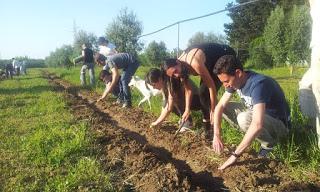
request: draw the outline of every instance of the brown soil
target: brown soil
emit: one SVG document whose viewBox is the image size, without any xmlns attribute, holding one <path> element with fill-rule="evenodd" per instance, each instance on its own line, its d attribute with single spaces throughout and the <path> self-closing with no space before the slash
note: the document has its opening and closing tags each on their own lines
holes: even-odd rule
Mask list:
<svg viewBox="0 0 320 192">
<path fill-rule="evenodd" d="M 114 179 L 116 186 L 120 191 L 131 189 L 135 191 L 320 191 L 320 180 L 317 176 L 309 183 L 303 183 L 292 179 L 289 175 L 288 169 L 281 163 L 273 160 L 256 158 L 255 153 L 251 151 L 243 154 L 235 166 L 228 168 L 222 172 L 217 169 L 220 163 L 219 161 L 220 157 L 215 156 L 211 150 L 209 144 L 203 142 L 203 138 L 192 133 L 187 133 L 181 134 L 174 138 L 174 133 L 177 126 L 171 123 L 166 123 L 159 128 L 149 128 L 150 123 L 157 118 L 137 108 L 123 109 L 115 103 L 113 99 L 108 99 L 99 103 L 93 102 L 98 98 L 99 94 L 88 91 L 80 91 L 74 86 L 67 82 L 62 80 L 51 74 L 46 74 L 46 76 L 53 85 L 61 90 L 66 90 L 66 97 L 72 111 L 77 119 L 89 119 L 92 130 L 97 136 L 96 147 L 100 152 L 100 159 L 106 170 L 112 170 L 116 172 L 117 178 Z M 228 150 L 227 149 L 225 158 L 227 158 Z"/>
</svg>

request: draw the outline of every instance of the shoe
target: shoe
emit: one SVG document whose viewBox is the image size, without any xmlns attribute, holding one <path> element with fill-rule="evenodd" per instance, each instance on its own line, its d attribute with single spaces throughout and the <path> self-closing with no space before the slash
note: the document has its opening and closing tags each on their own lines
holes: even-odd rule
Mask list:
<svg viewBox="0 0 320 192">
<path fill-rule="evenodd" d="M 273 151 L 273 149 L 272 148 L 268 149 L 265 149 L 261 147 L 258 153 L 258 157 L 265 158 L 267 158 L 269 153 Z"/>
<path fill-rule="evenodd" d="M 192 126 L 192 123 L 188 120 L 184 122 L 182 126 L 182 127 L 179 132 L 182 133 L 188 131 L 193 131 L 191 130 Z M 181 121 L 179 119 L 179 125 Z"/>
<path fill-rule="evenodd" d="M 127 102 L 123 102 L 125 103 L 122 105 L 122 108 L 131 108 L 133 106 L 129 103 Z"/>
</svg>

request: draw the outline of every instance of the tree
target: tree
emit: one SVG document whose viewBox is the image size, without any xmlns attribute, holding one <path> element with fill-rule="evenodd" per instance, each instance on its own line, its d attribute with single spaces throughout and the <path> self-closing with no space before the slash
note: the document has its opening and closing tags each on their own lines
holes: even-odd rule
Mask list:
<svg viewBox="0 0 320 192">
<path fill-rule="evenodd" d="M 290 15 L 286 21 L 288 22 L 286 29 L 286 36 L 285 36 L 288 53 L 288 60 L 290 65 L 298 65 L 303 63 L 308 60 L 309 60 L 310 56 L 310 51 L 309 46 L 311 38 L 311 19 L 308 7 L 304 5 L 302 6 L 298 6 L 294 5 L 292 9 L 288 15 Z"/>
<path fill-rule="evenodd" d="M 47 66 L 56 67 L 63 67 L 70 68 L 72 65 L 72 61 L 74 50 L 72 46 L 70 45 L 64 45 L 60 48 L 58 48 L 53 52 L 51 52 L 49 56 L 45 58 L 45 63 Z"/>
<path fill-rule="evenodd" d="M 268 0 L 262 0 L 251 4 L 242 6 L 229 10 L 228 16 L 231 18 L 232 22 L 224 25 L 225 27 L 225 32 L 228 38 L 227 39 L 230 43 L 230 45 L 236 49 L 242 51 L 239 53 L 244 53 L 239 55 L 241 61 L 245 61 L 247 58 L 247 51 L 249 47 L 251 41 L 263 34 L 264 28 L 271 11 L 273 10 L 273 4 Z M 239 4 L 247 2 L 249 0 L 235 0 Z M 233 3 L 229 3 L 226 7 L 231 7 L 235 5 Z"/>
<path fill-rule="evenodd" d="M 174 50 L 173 48 L 171 52 L 170 50 L 169 57 L 174 58 L 176 58 L 180 56 L 183 52 L 183 50 L 176 48 L 174 48 Z"/>
<path fill-rule="evenodd" d="M 251 42 L 248 50 L 249 52 L 249 58 L 246 62 L 246 67 L 249 68 L 263 69 L 272 67 L 272 57 L 266 52 L 264 39 L 263 37 L 259 37 L 252 41 Z"/>
<path fill-rule="evenodd" d="M 120 52 L 125 52 L 130 53 L 136 56 L 138 51 L 142 50 L 142 45 L 138 40 L 138 36 L 141 35 L 142 31 L 142 23 L 137 19 L 136 15 L 132 12 L 128 12 L 127 8 L 120 10 L 120 13 L 107 28 L 106 30 L 106 34 L 109 40 L 109 41 L 113 42 L 117 46 L 117 50 Z"/>
<path fill-rule="evenodd" d="M 221 35 L 222 34 L 217 35 L 212 32 L 210 32 L 206 35 L 202 32 L 197 32 L 190 38 L 188 42 L 188 46 L 191 46 L 196 44 L 205 43 L 214 43 L 227 44 L 227 40 L 226 40 L 225 36 Z"/>
<path fill-rule="evenodd" d="M 266 47 L 266 51 L 271 55 L 276 66 L 284 66 L 285 63 L 287 58 L 287 53 L 285 41 L 285 30 L 286 26 L 285 19 L 286 19 L 284 13 L 283 8 L 279 6 L 276 7 L 276 8 L 271 14 L 267 21 L 267 24 L 265 28 L 263 36 L 264 36 L 264 40 Z"/>
<path fill-rule="evenodd" d="M 82 44 L 86 43 L 90 43 L 93 47 L 97 47 L 96 45 L 97 39 L 96 35 L 92 34 L 94 33 L 89 33 L 83 30 L 78 30 L 80 31 L 76 31 L 74 35 L 74 44 L 73 42 L 74 50 L 74 54 L 72 55 L 77 56 L 81 54 L 82 47 Z"/>
<path fill-rule="evenodd" d="M 162 41 L 159 43 L 152 41 L 148 46 L 145 51 L 149 65 L 160 66 L 163 61 L 168 57 L 167 49 L 165 43 Z"/>
</svg>

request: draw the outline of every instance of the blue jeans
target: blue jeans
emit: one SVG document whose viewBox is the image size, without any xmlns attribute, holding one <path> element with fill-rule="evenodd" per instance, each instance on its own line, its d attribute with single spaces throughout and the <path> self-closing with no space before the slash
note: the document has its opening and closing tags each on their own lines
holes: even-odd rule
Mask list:
<svg viewBox="0 0 320 192">
<path fill-rule="evenodd" d="M 86 79 L 85 74 L 87 69 L 88 69 L 90 78 L 90 83 L 91 85 L 95 85 L 94 67 L 94 64 L 92 63 L 87 63 L 83 65 L 81 69 L 80 74 L 81 85 L 86 85 Z"/>
<path fill-rule="evenodd" d="M 131 80 L 132 77 L 135 73 L 140 64 L 139 63 L 138 61 L 135 61 L 128 65 L 129 66 L 125 69 L 123 69 L 123 73 L 121 75 L 119 85 L 119 96 L 118 98 L 126 103 L 131 104 L 131 93 L 130 89 L 128 85 Z"/>
</svg>

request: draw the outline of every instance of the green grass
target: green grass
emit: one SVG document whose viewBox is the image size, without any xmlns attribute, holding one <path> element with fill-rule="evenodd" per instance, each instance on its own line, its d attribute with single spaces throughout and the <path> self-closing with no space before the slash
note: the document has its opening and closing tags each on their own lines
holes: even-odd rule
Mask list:
<svg viewBox="0 0 320 192">
<path fill-rule="evenodd" d="M 62 93 L 55 92 L 45 79 L 42 78 L 39 70 L 31 70 L 28 76 L 24 76 L 0 82 L 0 135 L 1 139 L 0 146 L 0 191 L 65 191 L 92 190 L 99 191 L 114 190 L 110 181 L 111 173 L 105 173 L 96 158 L 97 154 L 93 147 L 94 136 L 90 132 L 88 124 L 85 120 L 77 122 L 69 111 Z"/>
<path fill-rule="evenodd" d="M 310 125 L 312 124 L 311 120 L 303 116 L 300 111 L 298 100 L 298 83 L 306 70 L 305 68 L 296 68 L 291 76 L 289 68 L 284 67 L 282 68 L 277 68 L 259 71 L 260 70 L 255 70 L 258 72 L 273 77 L 280 85 L 285 93 L 286 97 L 291 109 L 292 128 L 288 137 L 275 147 L 272 157 L 280 160 L 284 162 L 292 169 L 293 175 L 299 179 L 307 179 L 306 175 L 308 171 L 315 172 L 320 169 L 320 151 L 317 147 L 316 142 L 316 136 L 314 130 L 312 130 Z M 226 144 L 234 146 L 240 143 L 244 135 L 229 125 L 224 120 L 222 126 L 223 139 Z M 60 74 L 61 77 L 77 85 L 80 85 L 79 75 L 80 67 L 66 72 L 66 69 L 50 69 L 50 71 Z M 151 100 L 152 106 L 152 110 L 149 110 L 149 106 L 145 103 L 143 109 L 156 115 L 159 115 L 161 110 L 161 97 L 153 97 Z M 199 130 L 202 124 L 201 122 L 202 116 L 200 112 L 191 112 L 195 123 L 196 130 Z M 146 72 L 150 68 L 148 67 L 141 66 L 136 73 L 139 77 L 144 78 Z M 133 104 L 137 105 L 142 96 L 135 90 L 133 90 Z M 101 83 L 96 86 L 96 91 L 101 93 L 104 87 Z M 259 142 L 254 142 L 252 146 L 253 149 L 258 150 L 259 146 Z M 174 121 L 178 120 L 178 116 L 171 115 L 170 119 Z M 190 77 L 197 83 L 199 83 L 199 78 L 195 77 Z M 222 87 L 218 94 L 219 98 L 222 94 L 224 90 Z M 97 74 L 101 69 L 96 69 Z M 239 98 L 235 97 L 236 101 Z"/>
</svg>

